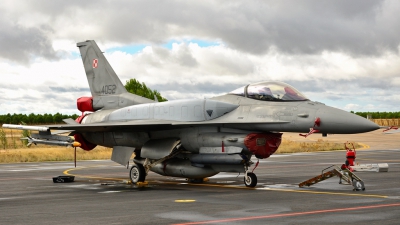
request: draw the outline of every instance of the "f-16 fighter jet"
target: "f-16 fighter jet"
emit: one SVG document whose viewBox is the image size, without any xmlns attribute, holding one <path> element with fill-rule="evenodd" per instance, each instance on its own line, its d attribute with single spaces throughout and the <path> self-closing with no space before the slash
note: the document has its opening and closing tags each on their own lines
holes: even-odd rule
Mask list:
<svg viewBox="0 0 400 225">
<path fill-rule="evenodd" d="M 254 160 L 267 158 L 277 150 L 281 142 L 282 132 L 292 132 L 307 133 L 304 137 L 314 133 L 321 133 L 324 137 L 328 134 L 349 134 L 373 131 L 379 129 L 378 125 L 357 115 L 310 100 L 292 86 L 281 82 L 271 81 L 259 82 L 243 86 L 224 95 L 206 99 L 193 99 L 159 102 L 132 94 L 127 91 L 99 48 L 93 40 L 77 43 L 80 51 L 92 96 L 78 98 L 77 107 L 83 114 L 75 120 L 64 120 L 68 124 L 36 127 L 4 124 L 3 127 L 9 128 L 37 130 L 39 132 L 28 139 L 29 143 L 53 144 L 79 146 L 88 152 L 98 145 L 113 148 L 112 160 L 124 166 L 129 165 L 130 157 L 134 154 L 133 164 L 130 170 L 131 183 L 144 182 L 149 171 L 166 176 L 183 177 L 195 182 L 222 172 L 244 173 L 244 184 L 248 187 L 256 187 L 258 177 L 249 168 Z M 67 130 L 74 139 L 54 134 L 50 130 Z"/>
</svg>

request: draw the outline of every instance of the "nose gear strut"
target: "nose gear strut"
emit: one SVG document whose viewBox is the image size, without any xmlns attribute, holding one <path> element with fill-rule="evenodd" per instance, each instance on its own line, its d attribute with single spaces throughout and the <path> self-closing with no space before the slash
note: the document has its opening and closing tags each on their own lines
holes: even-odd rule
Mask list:
<svg viewBox="0 0 400 225">
<path fill-rule="evenodd" d="M 245 169 L 244 183 L 246 186 L 247 187 L 255 187 L 257 184 L 257 176 L 253 173 L 255 169 L 256 169 L 259 164 L 259 160 L 257 160 L 257 162 L 255 166 L 251 172 L 250 173 L 248 168 L 249 164 L 252 164 L 251 160 L 249 163 L 244 165 Z"/>
</svg>

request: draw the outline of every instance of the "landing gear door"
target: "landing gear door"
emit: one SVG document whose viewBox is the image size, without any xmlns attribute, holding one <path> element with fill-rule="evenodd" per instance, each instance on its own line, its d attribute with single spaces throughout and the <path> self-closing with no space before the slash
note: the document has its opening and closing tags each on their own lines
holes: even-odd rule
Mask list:
<svg viewBox="0 0 400 225">
<path fill-rule="evenodd" d="M 180 142 L 180 140 L 176 138 L 166 138 L 164 139 L 153 139 L 145 143 L 141 150 L 141 157 L 143 158 L 156 159 L 160 159 L 169 155 L 172 151 Z"/>
<path fill-rule="evenodd" d="M 129 162 L 130 158 L 132 155 L 135 149 L 136 148 L 121 146 L 114 146 L 113 149 L 112 153 L 111 160 L 124 166 L 126 166 Z"/>
</svg>

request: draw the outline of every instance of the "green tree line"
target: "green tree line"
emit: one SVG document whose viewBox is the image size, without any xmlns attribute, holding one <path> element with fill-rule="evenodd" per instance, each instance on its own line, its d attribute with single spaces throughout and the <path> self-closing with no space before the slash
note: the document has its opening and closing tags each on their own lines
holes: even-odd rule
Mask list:
<svg viewBox="0 0 400 225">
<path fill-rule="evenodd" d="M 400 118 L 400 112 L 355 112 L 351 111 L 351 113 L 354 113 L 365 118 L 367 118 L 367 115 L 370 115 L 371 119 L 387 119 Z"/>
<path fill-rule="evenodd" d="M 62 120 L 67 118 L 71 118 L 75 119 L 79 116 L 77 114 L 69 115 L 62 114 L 58 113 L 54 114 L 36 114 L 32 113 L 28 115 L 24 114 L 11 114 L 9 113 L 5 115 L 0 115 L 0 124 L 19 124 L 23 123 L 30 124 L 44 124 L 59 123 L 63 123 Z"/>
<path fill-rule="evenodd" d="M 128 92 L 144 97 L 150 99 L 154 100 L 154 97 L 155 95 L 159 102 L 167 101 L 168 100 L 163 97 L 162 97 L 160 93 L 156 90 L 152 90 L 146 86 L 146 85 L 143 81 L 141 84 L 138 80 L 134 79 L 129 79 L 131 80 L 126 81 L 125 87 Z"/>
</svg>

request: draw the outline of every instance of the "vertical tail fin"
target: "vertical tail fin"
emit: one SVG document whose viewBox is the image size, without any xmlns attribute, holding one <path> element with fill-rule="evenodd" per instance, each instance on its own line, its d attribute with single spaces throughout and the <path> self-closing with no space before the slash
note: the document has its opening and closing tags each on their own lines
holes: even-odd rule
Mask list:
<svg viewBox="0 0 400 225">
<path fill-rule="evenodd" d="M 96 110 L 101 109 L 114 109 L 137 104 L 150 103 L 154 101 L 128 92 L 97 45 L 94 40 L 88 40 L 88 41 L 77 43 L 77 47 L 79 48 L 84 66 L 92 96 L 93 96 L 92 109 Z"/>
<path fill-rule="evenodd" d="M 94 40 L 88 40 L 84 42 L 76 43 L 79 48 L 84 66 L 88 81 L 92 96 L 94 97 L 112 95 L 117 95 L 122 94 L 127 92 L 124 86 L 114 71 L 101 51 Z"/>
</svg>

